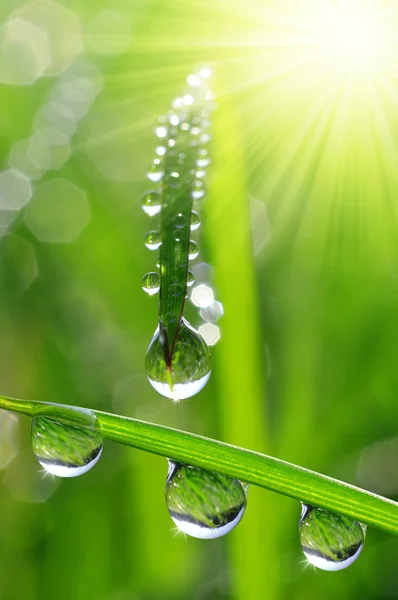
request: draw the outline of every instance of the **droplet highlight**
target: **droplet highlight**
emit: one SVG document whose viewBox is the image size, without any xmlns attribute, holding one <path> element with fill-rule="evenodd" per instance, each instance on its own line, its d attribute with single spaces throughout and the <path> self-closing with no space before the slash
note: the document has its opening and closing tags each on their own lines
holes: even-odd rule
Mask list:
<svg viewBox="0 0 398 600">
<path fill-rule="evenodd" d="M 327 571 L 337 571 L 347 568 L 357 559 L 363 547 L 365 538 L 365 527 L 357 521 L 343 515 L 335 514 L 320 508 L 303 505 L 299 528 L 300 542 L 304 553 L 308 561 L 319 569 Z"/>
<path fill-rule="evenodd" d="M 164 335 L 159 327 L 157 329 L 148 348 L 145 361 L 145 365 L 148 379 L 153 388 L 162 395 L 175 401 L 182 400 L 193 396 L 203 389 L 211 375 L 211 357 L 210 350 L 200 334 L 183 318 L 178 330 L 170 365 L 166 361 L 165 342 Z"/>
<path fill-rule="evenodd" d="M 243 516 L 246 506 L 246 492 L 240 481 L 220 474 L 193 467 L 170 462 L 165 494 L 167 507 L 170 515 L 179 530 L 193 537 L 201 539 L 214 539 L 227 534 L 239 523 Z"/>
<path fill-rule="evenodd" d="M 60 477 L 69 478 L 79 476 L 89 471 L 98 461 L 101 455 L 103 442 L 99 423 L 95 414 L 88 410 L 65 407 L 65 415 L 60 410 L 60 417 L 39 416 L 32 418 L 31 435 L 33 452 L 41 465 L 48 473 Z"/>
<path fill-rule="evenodd" d="M 142 288 L 146 293 L 150 295 L 154 295 L 159 292 L 160 288 L 160 275 L 155 272 L 150 272 L 143 276 L 142 283 Z"/>
</svg>

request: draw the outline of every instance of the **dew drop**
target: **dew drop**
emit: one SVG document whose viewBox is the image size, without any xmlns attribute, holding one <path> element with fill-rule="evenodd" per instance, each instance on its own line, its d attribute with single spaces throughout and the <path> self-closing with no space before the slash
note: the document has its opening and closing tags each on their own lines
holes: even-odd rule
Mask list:
<svg viewBox="0 0 398 600">
<path fill-rule="evenodd" d="M 201 220 L 199 215 L 198 212 L 194 211 L 192 211 L 191 216 L 190 228 L 192 231 L 196 231 L 200 226 L 201 224 Z"/>
<path fill-rule="evenodd" d="M 171 115 L 170 113 L 169 121 L 172 126 L 178 126 L 180 122 L 180 120 L 177 114 L 173 113 Z"/>
<path fill-rule="evenodd" d="M 196 163 L 198 167 L 203 168 L 209 165 L 211 161 L 210 160 L 208 156 L 208 153 L 206 149 L 202 149 L 199 151 L 199 155 L 197 160 Z"/>
<path fill-rule="evenodd" d="M 180 283 L 176 282 L 169 285 L 169 292 L 171 296 L 175 297 L 179 297 L 182 296 L 184 292 L 184 288 L 183 287 Z"/>
<path fill-rule="evenodd" d="M 162 125 L 159 126 L 155 128 L 155 133 L 158 138 L 162 139 L 166 137 L 168 133 L 168 130 L 166 126 Z"/>
<path fill-rule="evenodd" d="M 157 192 L 150 191 L 145 194 L 142 201 L 142 208 L 145 213 L 150 216 L 154 216 L 160 213 L 161 209 L 161 195 Z"/>
<path fill-rule="evenodd" d="M 205 194 L 205 187 L 203 182 L 199 179 L 195 179 L 192 185 L 191 195 L 193 199 L 197 200 L 202 198 Z"/>
<path fill-rule="evenodd" d="M 102 446 L 103 442 L 99 423 L 97 417 L 89 410 L 65 407 L 65 414 L 60 414 L 60 417 L 37 416 L 32 419 L 31 434 L 33 451 L 40 464 L 49 473 L 56 476 L 69 478 L 81 475 L 89 471 L 98 461 L 102 452 Z"/>
<path fill-rule="evenodd" d="M 167 151 L 165 146 L 160 145 L 155 148 L 156 155 L 157 154 L 159 156 L 164 156 L 166 154 L 166 150 Z"/>
<path fill-rule="evenodd" d="M 174 226 L 179 230 L 184 229 L 187 225 L 188 221 L 187 216 L 183 213 L 178 213 L 175 218 L 174 221 Z"/>
<path fill-rule="evenodd" d="M 299 528 L 300 541 L 304 554 L 309 562 L 320 569 L 327 571 L 339 571 L 351 565 L 358 557 L 363 547 L 365 536 L 365 528 L 357 521 L 345 516 L 333 513 L 319 508 L 303 505 Z"/>
<path fill-rule="evenodd" d="M 158 327 L 149 345 L 146 356 L 145 363 L 148 380 L 156 391 L 166 397 L 176 401 L 192 397 L 204 388 L 209 378 L 211 371 L 211 356 L 208 346 L 200 335 L 186 320 L 182 319 L 174 345 L 174 349 L 170 367 L 166 363 L 162 335 Z"/>
<path fill-rule="evenodd" d="M 169 462 L 169 472 L 167 477 L 165 494 L 167 507 L 170 515 L 179 530 L 193 537 L 201 539 L 214 539 L 227 534 L 239 523 L 243 516 L 246 506 L 246 491 L 240 481 L 217 473 L 177 463 Z"/>
<path fill-rule="evenodd" d="M 203 83 L 200 77 L 196 74 L 190 74 L 187 78 L 187 84 L 193 87 L 200 87 Z"/>
<path fill-rule="evenodd" d="M 160 159 L 156 158 L 153 162 L 148 169 L 147 173 L 147 177 L 150 181 L 154 182 L 158 182 L 163 178 L 164 174 L 164 167 L 163 167 Z"/>
<path fill-rule="evenodd" d="M 199 255 L 199 247 L 197 243 L 195 241 L 191 240 L 189 243 L 189 252 L 188 256 L 190 260 L 192 260 L 196 259 Z"/>
<path fill-rule="evenodd" d="M 144 242 L 146 247 L 150 250 L 156 250 L 160 247 L 162 242 L 160 233 L 156 231 L 151 231 L 146 234 Z"/>
<path fill-rule="evenodd" d="M 194 284 L 195 280 L 194 274 L 189 269 L 187 276 L 187 286 L 190 287 Z"/>
<path fill-rule="evenodd" d="M 142 289 L 151 296 L 159 292 L 160 286 L 160 275 L 155 272 L 150 272 L 143 276 L 142 283 Z"/>
<path fill-rule="evenodd" d="M 186 106 L 191 106 L 194 102 L 194 98 L 191 94 L 187 94 L 183 96 L 183 101 Z"/>
</svg>

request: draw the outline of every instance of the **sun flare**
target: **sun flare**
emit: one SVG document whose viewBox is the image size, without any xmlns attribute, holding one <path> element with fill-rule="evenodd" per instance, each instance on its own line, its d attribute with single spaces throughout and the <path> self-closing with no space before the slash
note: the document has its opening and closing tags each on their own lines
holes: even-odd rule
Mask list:
<svg viewBox="0 0 398 600">
<path fill-rule="evenodd" d="M 383 12 L 376 6 L 369 3 L 362 3 L 346 1 L 342 3 L 328 3 L 323 5 L 314 17 L 313 24 L 315 60 L 324 68 L 329 68 L 341 74 L 369 75 L 386 66 L 394 53 L 394 39 L 388 12 Z"/>
</svg>

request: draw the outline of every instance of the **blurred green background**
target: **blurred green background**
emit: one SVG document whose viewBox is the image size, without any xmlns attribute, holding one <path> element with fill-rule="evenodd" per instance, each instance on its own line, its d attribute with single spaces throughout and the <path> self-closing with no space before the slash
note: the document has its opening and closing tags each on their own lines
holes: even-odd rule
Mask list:
<svg viewBox="0 0 398 600">
<path fill-rule="evenodd" d="M 365 44 L 353 51 L 341 36 L 333 47 L 328 10 L 341 10 L 342 2 L 187 0 L 72 0 L 64 2 L 3 0 L 0 5 L 0 394 L 92 407 L 186 429 L 263 451 L 394 498 L 398 498 L 398 469 L 396 340 L 398 335 L 398 247 L 397 48 L 398 7 L 391 1 L 364 2 L 369 14 L 354 13 L 362 3 L 351 2 L 356 25 L 364 20 Z M 346 571 L 328 574 L 305 567 L 298 540 L 299 503 L 258 489 L 250 489 L 248 508 L 242 523 L 224 540 L 200 541 L 176 535 L 164 504 L 165 460 L 108 443 L 96 469 L 75 480 L 44 480 L 30 449 L 28 420 L 0 412 L 0 598 L 6 600 L 127 600 L 377 599 L 398 597 L 397 539 L 371 529 L 362 556 Z M 144 273 L 154 268 L 154 259 L 142 243 L 150 222 L 139 206 L 148 185 L 144 174 L 153 156 L 155 122 L 182 89 L 188 73 L 205 64 L 214 69 L 217 109 L 214 114 L 213 166 L 210 171 L 209 197 L 204 204 L 198 279 L 213 285 L 226 313 L 220 321 L 221 339 L 213 350 L 213 375 L 205 391 L 176 407 L 150 389 L 144 370 L 144 354 L 156 326 L 157 301 L 144 295 L 139 284 Z M 190 304 L 187 317 L 197 326 L 197 315 Z"/>
</svg>

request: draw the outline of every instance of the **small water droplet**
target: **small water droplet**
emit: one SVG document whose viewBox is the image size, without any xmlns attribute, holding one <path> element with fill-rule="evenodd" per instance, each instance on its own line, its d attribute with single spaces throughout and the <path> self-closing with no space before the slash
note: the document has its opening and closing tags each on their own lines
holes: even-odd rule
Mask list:
<svg viewBox="0 0 398 600">
<path fill-rule="evenodd" d="M 157 146 L 155 149 L 156 154 L 159 156 L 164 156 L 166 153 L 166 147 L 164 146 Z"/>
<path fill-rule="evenodd" d="M 201 223 L 200 215 L 196 211 L 192 211 L 191 216 L 190 229 L 193 231 L 195 231 L 200 227 Z"/>
<path fill-rule="evenodd" d="M 161 237 L 160 233 L 156 231 L 151 231 L 146 234 L 144 242 L 146 247 L 150 250 L 157 250 L 161 245 L 162 244 Z"/>
<path fill-rule="evenodd" d="M 197 178 L 202 179 L 206 176 L 206 171 L 204 170 L 197 170 L 195 174 Z"/>
<path fill-rule="evenodd" d="M 206 149 L 201 149 L 199 152 L 198 158 L 196 162 L 196 163 L 198 167 L 203 168 L 209 165 L 211 161 L 210 160 L 208 156 L 208 153 Z"/>
<path fill-rule="evenodd" d="M 185 121 L 186 122 L 181 123 L 180 128 L 183 131 L 187 131 L 191 128 L 190 127 L 189 123 Z"/>
<path fill-rule="evenodd" d="M 205 187 L 203 182 L 199 179 L 195 179 L 193 182 L 192 186 L 191 195 L 193 199 L 197 200 L 202 198 L 205 194 Z"/>
<path fill-rule="evenodd" d="M 191 94 L 187 94 L 183 96 L 183 101 L 186 106 L 191 106 L 194 102 L 194 98 Z"/>
<path fill-rule="evenodd" d="M 193 467 L 170 462 L 165 494 L 167 507 L 170 515 L 179 530 L 193 537 L 201 539 L 214 539 L 229 533 L 242 519 L 246 506 L 246 492 L 240 481 L 220 474 Z"/>
<path fill-rule="evenodd" d="M 161 195 L 157 192 L 150 191 L 145 194 L 142 201 L 142 208 L 145 213 L 150 216 L 154 216 L 160 213 L 161 209 Z"/>
<path fill-rule="evenodd" d="M 303 505 L 299 528 L 300 541 L 304 554 L 309 562 L 320 569 L 328 571 L 339 571 L 351 565 L 358 557 L 363 547 L 365 536 L 364 527 L 357 521 L 345 516 L 333 513 L 319 508 Z"/>
<path fill-rule="evenodd" d="M 171 139 L 168 140 L 168 146 L 170 147 L 174 147 L 176 145 L 176 141 L 175 140 L 171 138 Z"/>
<path fill-rule="evenodd" d="M 209 133 L 205 132 L 200 136 L 200 143 L 203 144 L 207 144 L 211 139 L 211 137 Z"/>
<path fill-rule="evenodd" d="M 183 213 L 178 213 L 174 220 L 174 226 L 178 229 L 180 230 L 185 228 L 187 226 L 188 220 L 187 216 Z"/>
<path fill-rule="evenodd" d="M 163 178 L 164 174 L 164 168 L 159 158 L 155 158 L 153 162 L 148 169 L 147 173 L 147 177 L 150 181 L 154 182 L 158 182 Z"/>
<path fill-rule="evenodd" d="M 189 269 L 187 276 L 187 287 L 191 287 L 194 284 L 195 280 L 194 274 Z"/>
<path fill-rule="evenodd" d="M 143 276 L 142 283 L 142 289 L 150 295 L 154 295 L 159 291 L 160 287 L 160 275 L 155 272 L 150 272 Z"/>
<path fill-rule="evenodd" d="M 212 73 L 211 69 L 207 67 L 203 67 L 199 72 L 199 76 L 203 79 L 207 79 L 211 78 L 212 74 Z"/>
<path fill-rule="evenodd" d="M 88 410 L 69 407 L 65 407 L 65 415 L 60 410 L 60 417 L 37 416 L 32 419 L 31 434 L 33 451 L 40 464 L 49 473 L 61 477 L 73 477 L 81 475 L 90 470 L 97 462 L 101 456 L 103 442 L 99 423 L 95 414 Z"/>
<path fill-rule="evenodd" d="M 187 78 L 187 84 L 193 87 L 200 87 L 203 83 L 200 77 L 196 74 L 190 74 Z"/>
<path fill-rule="evenodd" d="M 161 139 L 167 137 L 168 131 L 167 127 L 163 125 L 161 125 L 155 128 L 155 135 Z"/>
<path fill-rule="evenodd" d="M 184 291 L 183 286 L 179 283 L 175 282 L 175 283 L 170 284 L 169 288 L 169 292 L 171 296 L 175 297 L 179 297 L 183 295 Z"/>
<path fill-rule="evenodd" d="M 180 122 L 180 120 L 177 114 L 174 113 L 170 115 L 169 120 L 171 125 L 174 126 L 178 126 Z"/>
<path fill-rule="evenodd" d="M 191 240 L 189 244 L 189 252 L 188 256 L 190 260 L 192 260 L 196 259 L 199 255 L 199 247 L 197 243 L 195 241 Z"/>
<path fill-rule="evenodd" d="M 173 354 L 170 367 L 166 364 L 164 348 L 162 342 L 162 335 L 158 327 L 147 350 L 145 362 L 147 377 L 154 389 L 164 396 L 177 401 L 191 397 L 197 393 L 206 385 L 211 373 L 211 356 L 208 346 L 200 335 L 186 320 L 182 318 L 175 342 Z"/>
</svg>

